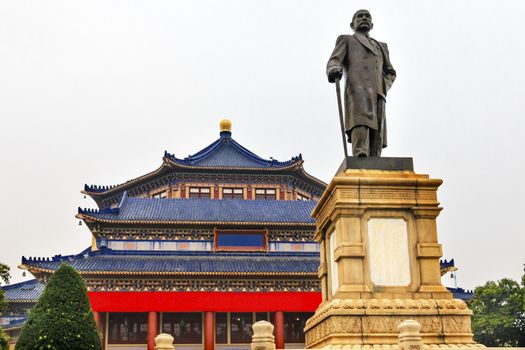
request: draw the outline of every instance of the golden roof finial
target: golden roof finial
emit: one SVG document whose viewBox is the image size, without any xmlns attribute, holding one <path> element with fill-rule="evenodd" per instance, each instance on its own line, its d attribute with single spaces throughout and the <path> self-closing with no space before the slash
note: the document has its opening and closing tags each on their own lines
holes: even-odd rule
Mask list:
<svg viewBox="0 0 525 350">
<path fill-rule="evenodd" d="M 231 128 L 232 124 L 230 120 L 228 119 L 224 119 L 220 121 L 220 132 L 225 132 L 223 131 L 231 132 Z"/>
</svg>

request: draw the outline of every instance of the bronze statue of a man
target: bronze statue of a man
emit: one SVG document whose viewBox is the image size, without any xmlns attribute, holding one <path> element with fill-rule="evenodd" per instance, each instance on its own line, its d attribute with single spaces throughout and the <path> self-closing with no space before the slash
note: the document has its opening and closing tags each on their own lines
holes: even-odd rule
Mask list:
<svg viewBox="0 0 525 350">
<path fill-rule="evenodd" d="M 370 37 L 369 32 L 373 27 L 371 15 L 368 10 L 358 10 L 354 15 L 350 26 L 354 31 L 354 35 L 340 35 L 337 39 L 335 47 L 327 65 L 327 73 L 329 82 L 333 83 L 345 75 L 344 103 L 345 109 L 345 131 L 348 138 L 348 142 L 352 143 L 352 155 L 360 157 L 379 157 L 383 148 L 387 146 L 385 110 L 385 100 L 387 93 L 395 79 L 396 73 L 390 61 L 387 45 Z"/>
</svg>

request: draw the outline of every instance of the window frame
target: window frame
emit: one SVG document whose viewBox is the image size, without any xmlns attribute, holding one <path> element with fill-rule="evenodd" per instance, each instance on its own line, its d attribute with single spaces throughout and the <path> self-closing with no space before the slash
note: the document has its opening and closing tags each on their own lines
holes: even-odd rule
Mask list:
<svg viewBox="0 0 525 350">
<path fill-rule="evenodd" d="M 308 196 L 301 193 L 296 193 L 297 200 L 303 201 L 307 201 L 311 200 Z"/>
<path fill-rule="evenodd" d="M 221 192 L 222 198 L 223 199 L 244 199 L 244 188 L 236 187 L 223 187 Z M 226 195 L 225 190 L 229 190 L 232 192 Z M 239 197 L 239 193 L 235 193 L 236 189 L 238 192 L 240 189 L 240 195 Z"/>
<path fill-rule="evenodd" d="M 230 312 L 230 322 L 229 333 L 230 345 L 239 344 L 250 344 L 252 339 L 253 333 L 252 327 L 254 323 L 255 316 L 254 312 Z M 246 336 L 245 330 L 241 328 L 236 332 L 244 336 L 238 339 L 234 339 L 233 324 L 237 325 L 237 321 L 243 323 L 242 317 L 247 319 L 248 314 L 251 322 L 248 331 L 249 335 Z M 239 321 L 233 320 L 236 316 L 240 316 Z"/>
<path fill-rule="evenodd" d="M 168 192 L 165 190 L 160 192 L 154 193 L 151 197 L 151 198 L 160 199 L 164 199 L 168 198 Z"/>
<path fill-rule="evenodd" d="M 211 199 L 212 192 L 210 187 L 204 186 L 190 186 L 188 190 L 188 198 L 198 198 Z M 197 190 L 197 192 L 191 191 L 193 190 Z M 207 193 L 207 196 L 202 195 Z M 208 192 L 204 191 L 203 190 L 208 190 L 206 191 Z"/>
<path fill-rule="evenodd" d="M 283 333 L 285 344 L 305 344 L 305 334 L 303 330 L 305 324 L 308 319 L 315 314 L 311 312 L 284 312 L 284 335 Z M 299 331 L 299 339 L 293 336 L 292 328 L 292 324 L 297 324 L 299 321 L 299 325 L 296 331 Z"/>
<path fill-rule="evenodd" d="M 245 230 L 237 229 L 224 229 L 214 228 L 214 234 L 213 251 L 227 251 L 250 252 L 268 252 L 268 229 L 261 229 L 257 230 L 249 229 Z M 223 233 L 230 234 L 258 234 L 263 235 L 263 246 L 219 246 L 218 241 L 218 236 Z"/>
<path fill-rule="evenodd" d="M 147 344 L 147 331 L 131 332 L 129 329 L 127 332 L 128 335 L 132 334 L 136 335 L 139 339 L 127 340 L 122 340 L 122 322 L 117 323 L 116 338 L 111 337 L 111 326 L 115 324 L 110 322 L 113 317 L 113 323 L 116 319 L 120 321 L 127 317 L 128 321 L 131 316 L 133 322 L 142 317 L 144 322 L 140 323 L 136 323 L 139 327 L 145 324 L 147 325 L 147 313 L 141 312 L 113 312 L 108 314 L 107 325 L 107 345 L 140 345 Z M 131 321 L 128 327 L 132 327 Z M 143 340 L 141 337 L 144 336 Z"/>
<path fill-rule="evenodd" d="M 162 312 L 162 323 L 160 324 L 160 328 L 161 332 L 169 334 L 173 336 L 178 345 L 198 345 L 202 344 L 204 335 L 204 314 L 201 312 Z M 197 334 L 198 336 L 190 340 L 192 342 L 188 342 L 189 338 L 181 339 L 185 337 L 181 333 L 176 337 L 174 333 L 175 329 L 174 325 L 178 323 L 173 322 L 179 317 L 187 317 L 195 316 L 199 315 L 199 321 L 195 322 L 189 322 L 190 326 L 198 325 L 201 334 L 193 332 L 192 334 Z M 166 331 L 165 327 L 166 323 L 170 323 L 170 331 Z M 168 319 L 168 322 L 165 320 Z M 178 324 L 180 325 L 180 321 Z"/>
<path fill-rule="evenodd" d="M 272 187 L 270 188 L 255 188 L 254 191 L 255 197 L 254 195 L 255 200 L 276 200 L 277 198 L 277 189 Z M 264 194 L 257 193 L 260 191 L 264 191 Z M 273 190 L 273 194 L 269 194 L 268 192 Z M 269 196 L 274 196 L 270 198 L 269 197 Z"/>
</svg>

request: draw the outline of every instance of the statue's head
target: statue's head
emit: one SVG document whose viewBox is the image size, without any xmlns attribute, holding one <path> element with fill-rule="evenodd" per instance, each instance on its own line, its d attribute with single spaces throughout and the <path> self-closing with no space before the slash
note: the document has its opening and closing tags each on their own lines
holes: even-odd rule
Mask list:
<svg viewBox="0 0 525 350">
<path fill-rule="evenodd" d="M 363 9 L 356 11 L 353 17 L 350 26 L 354 31 L 356 31 L 368 33 L 373 27 L 372 19 L 371 15 L 369 11 L 364 9 Z"/>
</svg>

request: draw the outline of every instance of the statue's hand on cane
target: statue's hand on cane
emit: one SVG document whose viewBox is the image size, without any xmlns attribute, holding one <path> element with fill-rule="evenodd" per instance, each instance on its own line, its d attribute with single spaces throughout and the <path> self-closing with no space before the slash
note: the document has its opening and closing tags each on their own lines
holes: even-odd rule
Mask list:
<svg viewBox="0 0 525 350">
<path fill-rule="evenodd" d="M 342 70 L 339 68 L 334 68 L 328 72 L 328 81 L 331 83 L 335 83 L 336 80 L 340 80 L 342 77 Z"/>
</svg>

